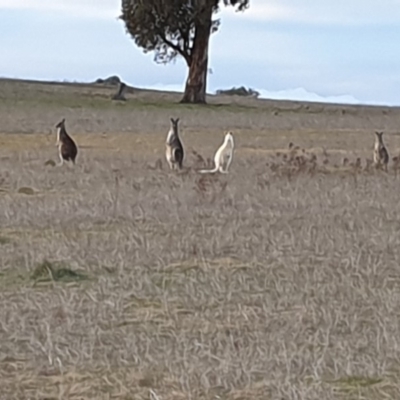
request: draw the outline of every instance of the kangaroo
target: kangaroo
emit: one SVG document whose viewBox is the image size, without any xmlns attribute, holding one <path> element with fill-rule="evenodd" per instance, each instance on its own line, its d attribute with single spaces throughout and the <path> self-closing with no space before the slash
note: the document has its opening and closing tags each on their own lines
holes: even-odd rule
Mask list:
<svg viewBox="0 0 400 400">
<path fill-rule="evenodd" d="M 60 163 L 57 165 L 62 166 L 64 161 L 71 161 L 74 165 L 78 150 L 76 145 L 72 138 L 68 135 L 65 126 L 65 118 L 56 125 L 57 131 L 57 141 L 56 146 L 58 146 L 59 150 Z"/>
<path fill-rule="evenodd" d="M 166 143 L 166 158 L 169 165 L 171 169 L 181 169 L 184 157 L 184 152 L 183 148 L 182 143 L 179 137 L 178 128 L 179 118 L 175 119 L 171 118 L 171 126 L 167 136 Z"/>
<path fill-rule="evenodd" d="M 387 172 L 388 169 L 389 155 L 387 150 L 383 142 L 383 132 L 380 132 L 376 131 L 375 134 L 375 141 L 373 157 L 375 166 L 378 167 L 382 167 L 382 165 Z"/>
<path fill-rule="evenodd" d="M 234 144 L 233 136 L 232 132 L 229 131 L 225 133 L 224 140 L 222 144 L 216 152 L 214 158 L 215 168 L 211 170 L 200 170 L 199 173 L 216 173 L 214 172 L 228 173 L 229 168 L 232 161 L 233 156 Z"/>
</svg>

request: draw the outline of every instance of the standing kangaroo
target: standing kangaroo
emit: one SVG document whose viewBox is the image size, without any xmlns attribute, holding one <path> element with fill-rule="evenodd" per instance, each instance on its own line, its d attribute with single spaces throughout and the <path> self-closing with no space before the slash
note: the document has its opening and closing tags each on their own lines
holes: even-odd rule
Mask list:
<svg viewBox="0 0 400 400">
<path fill-rule="evenodd" d="M 175 119 L 171 118 L 171 126 L 167 136 L 166 143 L 166 158 L 169 165 L 171 169 L 181 169 L 184 157 L 184 152 L 183 148 L 182 143 L 179 137 L 178 128 L 179 118 Z"/>
<path fill-rule="evenodd" d="M 385 171 L 389 170 L 388 169 L 389 155 L 387 150 L 383 142 L 383 132 L 377 132 L 376 130 L 375 135 L 375 141 L 373 157 L 375 166 L 378 167 L 384 167 Z"/>
<path fill-rule="evenodd" d="M 58 146 L 59 150 L 60 163 L 59 166 L 63 165 L 63 161 L 71 161 L 74 165 L 78 150 L 76 145 L 72 138 L 68 134 L 65 128 L 65 119 L 61 119 L 63 120 L 56 125 L 57 131 L 57 141 L 56 146 Z"/>
<path fill-rule="evenodd" d="M 226 132 L 223 143 L 216 152 L 214 158 L 215 168 L 210 170 L 200 170 L 199 173 L 216 173 L 214 172 L 228 173 L 229 168 L 233 158 L 234 142 L 232 132 Z"/>
</svg>

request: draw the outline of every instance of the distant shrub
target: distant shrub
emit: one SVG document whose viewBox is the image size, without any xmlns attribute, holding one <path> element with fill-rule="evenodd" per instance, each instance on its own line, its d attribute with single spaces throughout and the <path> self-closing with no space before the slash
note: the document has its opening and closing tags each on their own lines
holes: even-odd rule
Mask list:
<svg viewBox="0 0 400 400">
<path fill-rule="evenodd" d="M 112 85 L 116 86 L 120 84 L 121 82 L 120 78 L 117 76 L 111 76 L 105 79 L 99 78 L 94 82 L 97 84 L 101 84 Z"/>
<path fill-rule="evenodd" d="M 218 95 L 224 95 L 231 96 L 235 95 L 247 97 L 253 97 L 258 98 L 260 94 L 259 92 L 251 88 L 246 88 L 243 86 L 240 87 L 234 87 L 230 89 L 221 89 L 216 91 L 217 96 Z"/>
</svg>

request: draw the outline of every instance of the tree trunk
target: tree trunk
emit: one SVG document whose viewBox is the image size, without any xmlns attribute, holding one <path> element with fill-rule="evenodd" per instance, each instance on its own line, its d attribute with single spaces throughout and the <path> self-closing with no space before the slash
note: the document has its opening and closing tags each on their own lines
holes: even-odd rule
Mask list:
<svg viewBox="0 0 400 400">
<path fill-rule="evenodd" d="M 208 49 L 211 32 L 212 16 L 212 6 L 208 5 L 205 11 L 205 16 L 202 23 L 197 24 L 190 59 L 188 77 L 186 82 L 185 91 L 181 103 L 206 103 L 206 90 L 208 67 Z"/>
<path fill-rule="evenodd" d="M 126 99 L 124 95 L 124 93 L 126 90 L 126 84 L 122 82 L 120 82 L 118 91 L 117 92 L 112 98 L 112 100 L 117 100 L 126 101 Z"/>
</svg>

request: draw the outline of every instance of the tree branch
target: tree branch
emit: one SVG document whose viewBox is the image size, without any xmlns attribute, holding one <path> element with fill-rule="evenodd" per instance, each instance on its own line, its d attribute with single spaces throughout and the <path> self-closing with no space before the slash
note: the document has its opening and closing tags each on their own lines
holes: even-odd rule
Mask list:
<svg viewBox="0 0 400 400">
<path fill-rule="evenodd" d="M 159 33 L 160 38 L 164 41 L 164 43 L 175 51 L 182 56 L 185 60 L 188 66 L 190 66 L 191 62 L 191 55 L 186 52 L 179 46 L 167 39 L 163 33 Z"/>
</svg>

